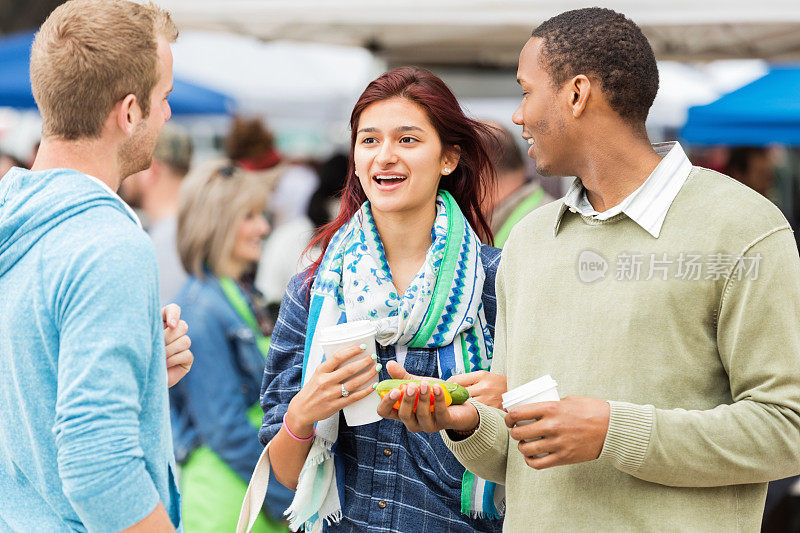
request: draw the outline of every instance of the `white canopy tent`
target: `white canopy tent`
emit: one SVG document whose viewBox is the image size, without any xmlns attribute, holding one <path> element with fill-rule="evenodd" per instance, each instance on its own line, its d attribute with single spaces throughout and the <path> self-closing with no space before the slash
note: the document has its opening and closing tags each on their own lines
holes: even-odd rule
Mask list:
<svg viewBox="0 0 800 533">
<path fill-rule="evenodd" d="M 561 11 L 587 6 L 586 2 L 571 0 L 522 1 L 518 0 L 407 0 L 403 2 L 348 0 L 161 0 L 159 4 L 170 10 L 180 27 L 220 30 L 271 40 L 284 39 L 361 46 L 374 51 L 391 65 L 406 64 L 514 67 L 521 47 L 537 24 Z M 653 0 L 617 0 L 603 4 L 629 16 L 643 28 L 659 59 L 690 61 L 735 58 L 757 58 L 775 61 L 800 59 L 800 3 L 796 0 L 705 0 L 676 0 L 669 2 Z"/>
<path fill-rule="evenodd" d="M 219 32 L 182 30 L 180 37 L 172 47 L 175 73 L 187 79 L 224 92 L 235 98 L 237 114 L 265 116 L 270 127 L 278 134 L 279 146 L 284 153 L 297 156 L 324 155 L 348 140 L 346 126 L 352 106 L 367 83 L 385 70 L 385 64 L 364 48 L 314 43 L 303 43 L 279 41 L 264 43 L 250 36 Z M 203 119 L 192 122 L 191 129 L 200 137 L 211 139 L 228 126 Z"/>
<path fill-rule="evenodd" d="M 408 0 L 403 3 L 356 0 L 160 0 L 159 4 L 170 10 L 182 33 L 174 48 L 176 74 L 235 96 L 240 112 L 264 115 L 278 134 L 283 148 L 302 154 L 320 154 L 347 143 L 346 119 L 354 102 L 368 82 L 389 66 L 414 63 L 430 67 L 445 80 L 468 110 L 477 116 L 491 118 L 510 126 L 510 115 L 518 102 L 520 92 L 513 75 L 521 46 L 538 23 L 562 11 L 587 5 L 575 1 L 467 0 Z M 643 27 L 660 60 L 661 87 L 647 124 L 656 135 L 682 126 L 688 106 L 708 103 L 722 94 L 755 79 L 766 71 L 766 62 L 752 60 L 699 63 L 705 60 L 754 57 L 770 60 L 800 59 L 800 0 L 763 0 L 756 5 L 750 0 L 707 0 L 702 6 L 686 0 L 665 3 L 652 0 L 621 0 L 604 4 L 625 13 Z"/>
<path fill-rule="evenodd" d="M 180 39 L 172 46 L 175 72 L 195 80 L 204 80 L 235 95 L 240 110 L 245 112 L 267 108 L 280 107 L 292 114 L 314 115 L 325 119 L 330 112 L 324 104 L 341 99 L 348 100 L 362 91 L 365 84 L 385 69 L 384 65 L 376 61 L 373 55 L 363 48 L 312 43 L 278 41 L 265 43 L 248 36 L 228 33 L 195 31 L 181 31 Z M 315 106 L 308 110 L 294 109 L 294 106 Z"/>
</svg>

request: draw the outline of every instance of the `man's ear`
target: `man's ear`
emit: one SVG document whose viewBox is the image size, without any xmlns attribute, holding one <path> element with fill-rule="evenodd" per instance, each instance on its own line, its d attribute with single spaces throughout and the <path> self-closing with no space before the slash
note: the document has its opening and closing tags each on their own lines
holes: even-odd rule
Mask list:
<svg viewBox="0 0 800 533">
<path fill-rule="evenodd" d="M 587 106 L 593 88 L 591 82 L 587 76 L 583 75 L 577 75 L 568 83 L 567 90 L 568 106 L 574 118 L 579 118 L 585 110 Z"/>
<path fill-rule="evenodd" d="M 130 137 L 133 133 L 135 126 L 141 119 L 142 114 L 135 94 L 129 94 L 115 106 L 115 112 L 117 125 L 126 137 Z"/>
</svg>

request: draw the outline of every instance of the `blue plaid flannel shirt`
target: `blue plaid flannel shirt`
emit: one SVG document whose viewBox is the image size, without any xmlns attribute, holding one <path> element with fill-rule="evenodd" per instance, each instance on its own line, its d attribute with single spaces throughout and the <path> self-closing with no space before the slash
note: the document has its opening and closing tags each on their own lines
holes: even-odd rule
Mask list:
<svg viewBox="0 0 800 533">
<path fill-rule="evenodd" d="M 343 460 L 337 463 L 337 468 L 344 466 L 344 494 L 340 493 L 343 515 L 341 522 L 327 527 L 330 532 L 361 532 L 365 531 L 386 533 L 433 532 L 501 532 L 503 520 L 473 519 L 460 513 L 461 483 L 464 468 L 446 447 L 438 434 L 411 433 L 398 421 L 385 419 L 377 423 L 350 428 L 341 417 L 336 454 Z M 259 435 L 261 443 L 266 445 L 279 431 L 290 400 L 300 391 L 308 309 L 303 273 L 292 279 L 284 296 L 276 326 L 273 333 L 261 390 L 261 406 L 265 413 Z M 486 318 L 493 335 L 496 312 L 495 277 L 501 250 L 482 245 L 481 257 L 486 275 L 482 298 Z M 436 349 L 419 349 L 409 348 L 404 365 L 411 374 L 438 377 Z M 394 347 L 378 345 L 378 357 L 384 368 L 379 377 L 386 380 L 390 377 L 385 370 L 386 363 L 395 358 Z"/>
</svg>

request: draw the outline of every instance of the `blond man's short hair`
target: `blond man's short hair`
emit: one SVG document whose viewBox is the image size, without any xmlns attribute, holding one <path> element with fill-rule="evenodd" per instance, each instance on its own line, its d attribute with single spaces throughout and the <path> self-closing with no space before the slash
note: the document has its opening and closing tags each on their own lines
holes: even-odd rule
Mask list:
<svg viewBox="0 0 800 533">
<path fill-rule="evenodd" d="M 199 278 L 204 278 L 207 271 L 218 277 L 225 275 L 230 270 L 229 265 L 239 224 L 249 211 L 265 209 L 272 189 L 281 170 L 277 167 L 266 172 L 249 172 L 238 167 L 231 161 L 226 159 L 209 161 L 191 170 L 182 183 L 179 199 L 177 238 L 178 253 L 185 271 Z"/>
<path fill-rule="evenodd" d="M 32 91 L 43 119 L 43 136 L 69 140 L 98 137 L 112 108 L 129 94 L 134 94 L 145 117 L 149 114 L 151 92 L 159 80 L 157 46 L 159 37 L 171 43 L 177 38 L 178 32 L 168 13 L 151 3 L 142 5 L 125 0 L 71 0 L 56 8 L 42 25 L 33 42 L 30 65 Z"/>
</svg>

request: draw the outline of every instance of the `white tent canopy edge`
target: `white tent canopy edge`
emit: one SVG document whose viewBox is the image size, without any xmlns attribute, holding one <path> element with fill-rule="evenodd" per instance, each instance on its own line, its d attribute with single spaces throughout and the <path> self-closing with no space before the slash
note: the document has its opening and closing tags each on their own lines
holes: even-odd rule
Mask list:
<svg viewBox="0 0 800 533">
<path fill-rule="evenodd" d="M 557 13 L 587 5 L 573 0 L 533 2 L 498 0 L 411 0 L 401 3 L 368 2 L 361 0 L 231 0 L 224 2 L 213 0 L 162 0 L 159 4 L 171 11 L 176 22 L 183 28 L 219 30 L 249 35 L 265 40 L 284 39 L 369 47 L 391 64 L 512 66 L 516 61 L 519 50 L 536 25 Z M 659 59 L 700 60 L 731 58 L 759 58 L 777 61 L 800 59 L 800 3 L 795 0 L 764 0 L 755 4 L 749 0 L 710 0 L 701 3 L 694 1 L 617 0 L 604 5 L 624 13 L 640 25 L 650 40 Z"/>
</svg>

